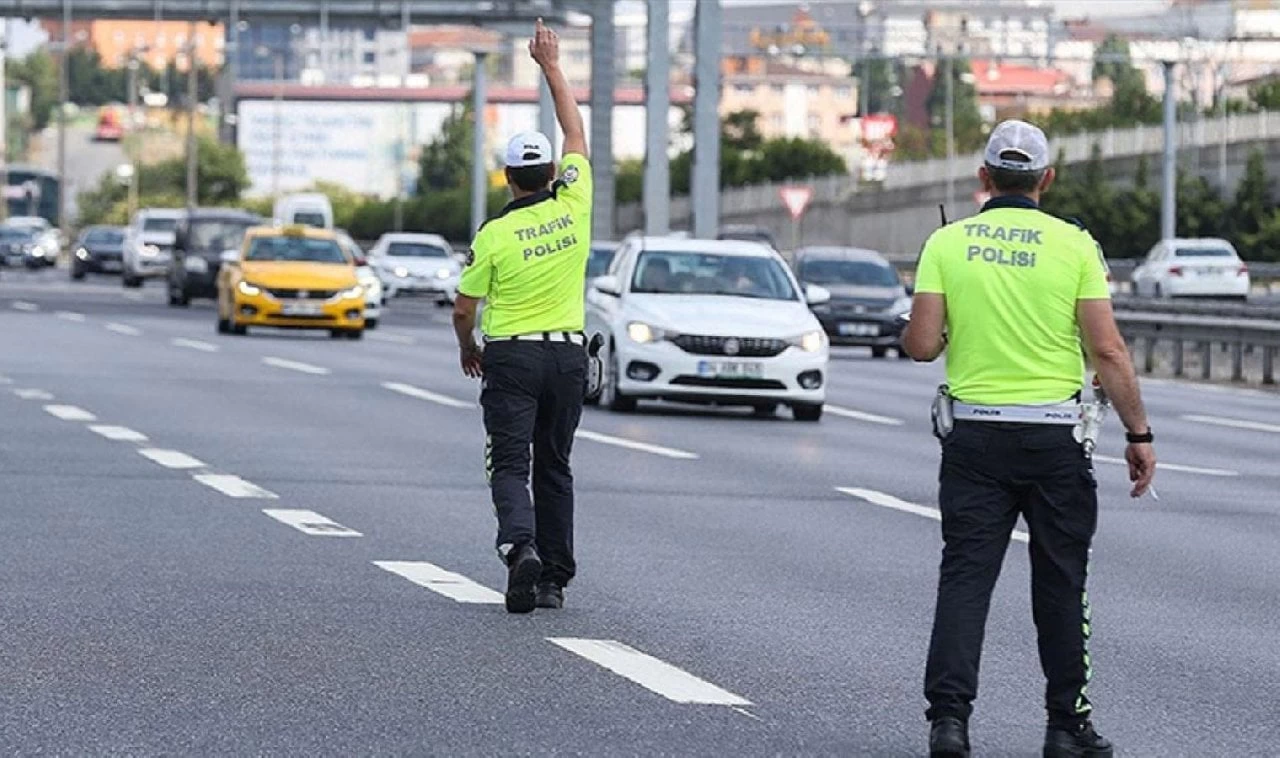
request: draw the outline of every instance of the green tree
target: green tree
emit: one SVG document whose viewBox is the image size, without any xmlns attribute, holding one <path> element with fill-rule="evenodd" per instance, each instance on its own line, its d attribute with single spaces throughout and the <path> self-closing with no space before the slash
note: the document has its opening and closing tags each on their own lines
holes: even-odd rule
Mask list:
<svg viewBox="0 0 1280 758">
<path fill-rule="evenodd" d="M 951 67 L 954 136 L 957 153 L 971 152 L 980 148 L 985 141 L 984 126 L 978 107 L 977 94 L 968 60 L 953 60 Z M 945 155 L 947 94 L 946 77 L 947 66 L 945 61 L 940 63 L 929 95 L 926 100 L 926 107 L 932 129 L 932 155 Z"/>
<path fill-rule="evenodd" d="M 1280 78 L 1274 78 L 1259 84 L 1255 85 L 1249 89 L 1249 100 L 1256 108 L 1264 110 L 1280 110 Z"/>
<path fill-rule="evenodd" d="M 1236 236 L 1245 237 L 1258 234 L 1264 224 L 1272 214 L 1275 207 L 1272 191 L 1272 182 L 1267 175 L 1265 160 L 1265 156 L 1261 150 L 1255 150 L 1250 153 L 1247 162 L 1245 172 L 1236 189 L 1229 215 L 1231 232 Z M 1257 250 L 1240 250 L 1243 257 L 1256 257 Z"/>
<path fill-rule="evenodd" d="M 420 172 L 418 183 L 418 192 L 424 194 L 434 191 L 446 190 L 469 186 L 472 161 L 473 122 L 471 106 L 467 105 L 456 109 L 443 121 L 440 133 L 422 149 L 419 162 Z"/>
<path fill-rule="evenodd" d="M 31 94 L 31 129 L 37 131 L 44 129 L 50 122 L 58 101 L 58 74 L 56 62 L 46 49 L 42 48 L 33 52 L 21 61 L 9 61 L 7 75 L 14 82 L 29 87 Z"/>
<path fill-rule="evenodd" d="M 859 83 L 859 100 L 863 100 L 862 88 L 865 88 L 865 101 L 868 107 L 868 114 L 859 113 L 863 116 L 878 113 L 890 113 L 899 114 L 901 100 L 893 95 L 895 88 L 900 87 L 900 72 L 898 66 L 892 61 L 882 58 L 864 59 L 856 64 L 856 72 Z"/>
</svg>

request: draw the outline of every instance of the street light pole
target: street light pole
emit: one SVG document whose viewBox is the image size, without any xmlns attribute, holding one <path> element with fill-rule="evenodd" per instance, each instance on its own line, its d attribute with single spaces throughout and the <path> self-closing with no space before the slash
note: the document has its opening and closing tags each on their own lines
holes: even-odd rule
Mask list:
<svg viewBox="0 0 1280 758">
<path fill-rule="evenodd" d="M 945 76 L 946 98 L 945 118 L 946 140 L 946 155 L 947 161 L 946 176 L 947 180 L 945 201 L 948 208 L 952 207 L 954 203 L 955 175 L 954 100 L 954 64 L 952 55 L 945 58 L 944 72 Z"/>
<path fill-rule="evenodd" d="M 1176 118 L 1175 61 L 1163 61 L 1165 86 L 1164 101 L 1164 119 L 1163 128 L 1164 134 L 1161 215 L 1161 238 L 1165 240 L 1173 239 L 1176 235 L 1176 173 L 1177 151 Z"/>
<path fill-rule="evenodd" d="M 138 57 L 138 51 L 134 50 L 128 65 L 129 74 L 128 79 L 128 110 L 129 126 L 126 145 L 127 155 L 131 169 L 129 179 L 127 209 L 129 222 L 131 222 L 137 210 L 139 189 L 139 180 L 137 135 L 132 133 L 138 123 L 136 111 L 136 103 L 138 95 L 138 87 L 137 78 L 140 65 Z"/>
<path fill-rule="evenodd" d="M 7 52 L 7 20 L 0 18 L 0 193 L 7 193 L 8 183 L 8 175 L 7 160 L 8 156 L 7 103 L 7 86 L 5 65 Z M 8 218 L 8 196 L 0 197 L 0 222 Z"/>
<path fill-rule="evenodd" d="M 196 53 L 196 42 L 197 22 L 193 20 L 188 25 L 187 63 L 188 67 L 188 130 L 186 144 L 186 203 L 189 216 L 195 209 L 198 201 L 198 170 L 196 130 L 196 117 L 198 94 L 198 77 Z"/>
<path fill-rule="evenodd" d="M 58 139 L 58 225 L 64 239 L 68 238 L 67 199 L 67 178 L 66 153 L 67 149 L 66 128 L 67 105 L 69 98 L 69 79 L 68 62 L 70 47 L 71 0 L 63 0 L 62 40 L 59 70 Z"/>
<path fill-rule="evenodd" d="M 282 111 L 283 95 L 284 63 L 283 53 L 277 51 L 274 55 L 275 90 L 274 103 L 275 116 L 273 120 L 272 197 L 277 199 L 279 195 L 279 178 L 281 155 L 281 137 L 283 110 Z"/>
<path fill-rule="evenodd" d="M 486 210 L 487 185 L 485 161 L 485 107 L 487 98 L 486 87 L 486 73 L 487 51 L 476 51 L 475 56 L 473 82 L 473 142 L 472 167 L 471 231 L 474 236 L 484 221 Z"/>
</svg>

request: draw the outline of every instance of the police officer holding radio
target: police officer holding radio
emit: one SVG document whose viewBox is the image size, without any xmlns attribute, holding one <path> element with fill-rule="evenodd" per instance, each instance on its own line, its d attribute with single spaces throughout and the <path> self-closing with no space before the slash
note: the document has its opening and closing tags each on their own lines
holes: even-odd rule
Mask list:
<svg viewBox="0 0 1280 758">
<path fill-rule="evenodd" d="M 946 225 L 931 235 L 922 251 L 910 321 L 903 335 L 904 350 L 917 361 L 933 361 L 946 349 L 946 382 L 935 402 L 935 433 L 943 440 L 939 498 L 944 542 L 934 622 L 925 678 L 931 756 L 969 756 L 968 721 L 977 692 L 979 662 L 990 599 L 1018 515 L 1029 526 L 1033 613 L 1042 668 L 1047 680 L 1044 756 L 1112 756 L 1112 744 L 1093 730 L 1089 697 L 1091 619 L 1085 584 L 1097 513 L 1096 483 L 1081 431 L 1081 394 L 1085 368 L 1080 341 L 1126 430 L 1131 497 L 1140 497 L 1151 486 L 1156 460 L 1135 373 L 1112 313 L 1103 252 L 1085 229 L 1039 210 L 1039 198 L 1054 180 L 1046 138 L 1039 128 L 1021 121 L 1005 121 L 992 132 L 978 176 L 991 198 L 975 216 Z"/>
<path fill-rule="evenodd" d="M 498 523 L 497 547 L 509 570 L 505 602 L 508 612 L 527 613 L 536 607 L 561 608 L 564 588 L 574 576 L 573 531 L 574 494 L 569 455 L 583 405 L 588 358 L 583 335 L 585 275 L 591 235 L 592 179 L 582 118 L 559 64 L 558 37 L 539 20 L 529 51 L 546 76 L 564 137 L 563 156 L 558 178 L 549 138 L 536 131 L 512 137 L 505 154 L 506 178 L 514 199 L 476 233 L 467 266 L 460 279 L 453 318 L 465 375 L 482 379 L 481 401 L 486 432 L 486 468 Z M 484 349 L 474 341 L 477 305 L 485 299 L 482 325 Z M 532 449 L 532 499 L 528 489 Z"/>
</svg>

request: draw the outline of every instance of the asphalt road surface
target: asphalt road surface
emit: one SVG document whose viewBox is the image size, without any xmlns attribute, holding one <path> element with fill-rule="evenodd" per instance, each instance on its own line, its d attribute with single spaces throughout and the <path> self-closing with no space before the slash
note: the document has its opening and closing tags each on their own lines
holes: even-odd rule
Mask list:
<svg viewBox="0 0 1280 758">
<path fill-rule="evenodd" d="M 273 333 L 217 337 L 210 304 L 169 309 L 157 285 L 128 293 L 110 278 L 71 283 L 62 272 L 5 272 L 0 280 L 0 673 L 0 751 L 7 754 L 580 755 L 924 755 L 927 741 L 921 685 L 941 541 L 933 510 L 939 449 L 927 430 L 927 405 L 942 368 L 842 351 L 832 364 L 829 414 L 818 424 L 658 406 L 627 416 L 589 409 L 576 450 L 580 570 L 563 611 L 509 617 L 499 602 L 505 574 L 492 549 L 493 523 L 484 480 L 477 385 L 460 375 L 445 312 L 426 306 L 396 308 L 362 343 Z M 1161 462 L 1156 499 L 1129 500 L 1118 423 L 1110 418 L 1097 467 L 1103 505 L 1092 571 L 1096 724 L 1128 756 L 1275 756 L 1280 710 L 1280 465 L 1280 397 L 1256 390 L 1145 382 Z M 1024 544 L 1013 542 L 993 606 L 972 733 L 977 755 L 1038 756 L 1043 716 Z"/>
<path fill-rule="evenodd" d="M 75 217 L 78 194 L 96 188 L 104 174 L 128 161 L 121 142 L 98 142 L 93 139 L 96 127 L 94 123 L 68 123 L 66 138 L 67 202 L 70 215 Z M 43 130 L 40 136 L 40 149 L 32 158 L 36 165 L 56 173 L 58 169 L 58 133 L 56 125 Z"/>
</svg>

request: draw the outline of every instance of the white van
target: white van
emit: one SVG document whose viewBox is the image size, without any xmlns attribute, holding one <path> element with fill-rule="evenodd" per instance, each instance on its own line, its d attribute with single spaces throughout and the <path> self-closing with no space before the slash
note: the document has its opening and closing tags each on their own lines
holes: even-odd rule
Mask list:
<svg viewBox="0 0 1280 758">
<path fill-rule="evenodd" d="M 332 230 L 334 226 L 334 216 L 332 206 L 327 196 L 319 193 L 300 193 L 281 196 L 275 203 L 273 223 L 278 226 L 292 225 L 296 224 Z"/>
</svg>

